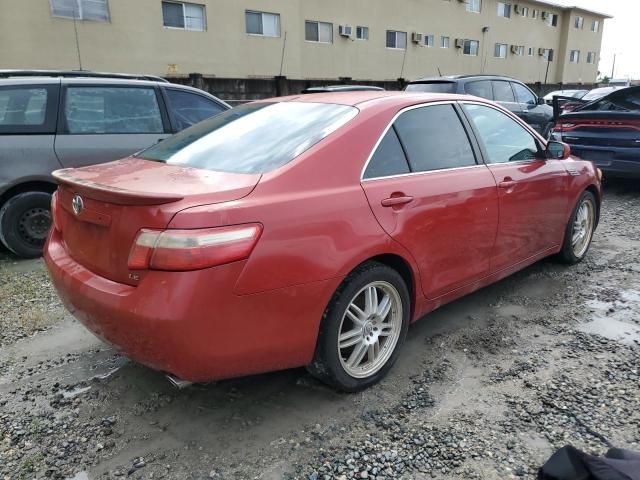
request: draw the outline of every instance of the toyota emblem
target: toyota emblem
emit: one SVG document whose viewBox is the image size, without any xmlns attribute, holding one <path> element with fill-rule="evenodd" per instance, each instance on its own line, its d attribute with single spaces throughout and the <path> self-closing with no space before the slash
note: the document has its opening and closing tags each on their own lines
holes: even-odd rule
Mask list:
<svg viewBox="0 0 640 480">
<path fill-rule="evenodd" d="M 73 211 L 76 216 L 80 214 L 82 211 L 84 207 L 84 203 L 82 197 L 76 194 L 73 198 L 72 201 L 72 207 Z"/>
</svg>

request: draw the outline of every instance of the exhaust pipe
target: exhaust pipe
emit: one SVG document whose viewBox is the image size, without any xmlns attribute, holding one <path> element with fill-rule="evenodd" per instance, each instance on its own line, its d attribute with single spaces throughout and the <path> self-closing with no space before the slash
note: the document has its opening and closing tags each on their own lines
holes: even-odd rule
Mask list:
<svg viewBox="0 0 640 480">
<path fill-rule="evenodd" d="M 192 382 L 180 379 L 170 374 L 166 374 L 166 377 L 171 384 L 176 388 L 180 390 L 181 390 L 190 386 L 194 383 Z"/>
</svg>

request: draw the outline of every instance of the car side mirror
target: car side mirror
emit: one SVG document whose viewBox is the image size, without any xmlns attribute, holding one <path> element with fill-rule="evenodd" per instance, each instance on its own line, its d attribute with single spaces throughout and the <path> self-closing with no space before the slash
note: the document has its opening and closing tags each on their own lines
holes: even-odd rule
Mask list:
<svg viewBox="0 0 640 480">
<path fill-rule="evenodd" d="M 545 105 L 546 103 L 545 99 L 542 97 L 538 97 L 537 100 L 537 105 Z"/>
<path fill-rule="evenodd" d="M 563 160 L 569 158 L 571 153 L 570 146 L 562 142 L 550 141 L 547 145 L 545 152 L 548 159 L 554 159 Z"/>
</svg>

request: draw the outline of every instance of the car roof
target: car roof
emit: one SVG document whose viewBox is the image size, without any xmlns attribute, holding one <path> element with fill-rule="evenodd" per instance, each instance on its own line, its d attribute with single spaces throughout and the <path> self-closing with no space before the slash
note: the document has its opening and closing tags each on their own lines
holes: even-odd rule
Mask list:
<svg viewBox="0 0 640 480">
<path fill-rule="evenodd" d="M 455 75 L 432 77 L 425 77 L 411 81 L 410 83 L 433 82 L 455 82 L 459 80 L 476 79 L 476 78 L 488 80 L 495 79 L 513 81 L 521 83 L 520 81 L 511 77 L 501 75 L 491 74 L 465 74 L 463 75 Z"/>
<path fill-rule="evenodd" d="M 349 92 L 328 92 L 308 94 L 293 95 L 284 97 L 279 97 L 272 99 L 261 100 L 258 102 L 271 102 L 275 101 L 282 102 L 329 103 L 350 106 L 356 106 L 361 109 L 382 103 L 391 104 L 396 104 L 401 107 L 418 103 L 424 103 L 442 101 L 467 101 L 471 99 L 480 101 L 484 103 L 491 103 L 484 99 L 467 95 L 415 92 L 393 91 L 353 91 Z"/>
</svg>

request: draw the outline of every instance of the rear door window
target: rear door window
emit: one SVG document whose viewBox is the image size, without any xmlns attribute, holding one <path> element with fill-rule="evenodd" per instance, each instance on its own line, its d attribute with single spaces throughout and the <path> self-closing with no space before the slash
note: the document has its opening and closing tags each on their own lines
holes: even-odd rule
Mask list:
<svg viewBox="0 0 640 480">
<path fill-rule="evenodd" d="M 74 134 L 142 134 L 163 133 L 164 129 L 155 88 L 139 87 L 74 86 L 69 86 L 67 90 L 64 111 L 67 133 Z"/>
<path fill-rule="evenodd" d="M 536 105 L 536 99 L 533 93 L 525 86 L 518 83 L 513 82 L 512 85 L 514 90 L 517 97 L 517 101 L 524 104 L 531 105 Z"/>
<path fill-rule="evenodd" d="M 494 96 L 494 100 L 498 102 L 515 103 L 515 99 L 513 91 L 511 87 L 510 82 L 506 81 L 492 81 Z"/>
<path fill-rule="evenodd" d="M 169 113 L 175 130 L 180 131 L 190 126 L 226 110 L 224 106 L 210 99 L 196 93 L 182 90 L 172 89 L 165 90 L 167 96 Z"/>
<path fill-rule="evenodd" d="M 365 171 L 363 178 L 367 179 L 385 177 L 409 173 L 410 171 L 408 163 L 394 127 L 392 126 L 386 133 L 376 149 Z"/>
<path fill-rule="evenodd" d="M 399 116 L 394 125 L 408 158 L 409 164 L 412 172 L 420 172 L 476 165 L 475 157 L 466 132 L 452 104 L 445 104 L 416 108 L 408 111 Z"/>
<path fill-rule="evenodd" d="M 493 100 L 493 92 L 491 82 L 487 80 L 482 80 L 480 81 L 476 81 L 470 82 L 465 85 L 465 92 L 468 94 L 491 100 Z"/>
<path fill-rule="evenodd" d="M 53 133 L 55 126 L 55 107 L 57 96 L 57 86 L 39 85 L 31 86 L 12 86 L 0 87 L 0 133 Z"/>
<path fill-rule="evenodd" d="M 405 91 L 419 92 L 438 93 L 455 93 L 456 89 L 456 84 L 453 82 L 426 82 L 424 83 L 414 83 L 410 84 L 406 87 Z"/>
</svg>

